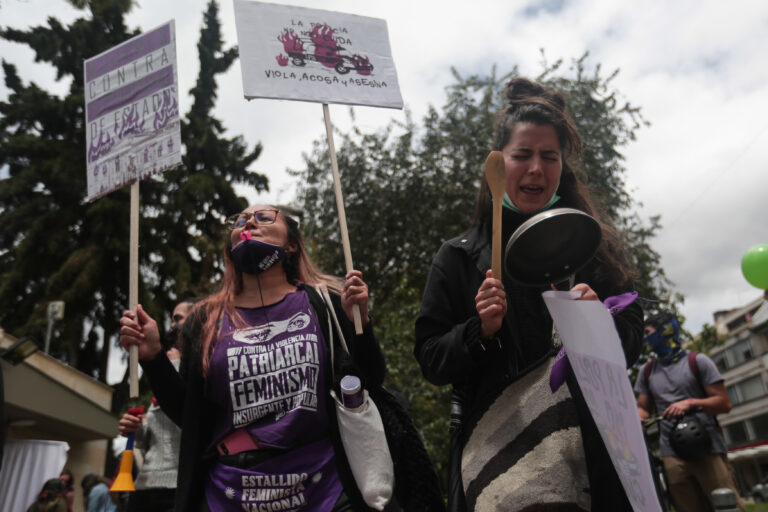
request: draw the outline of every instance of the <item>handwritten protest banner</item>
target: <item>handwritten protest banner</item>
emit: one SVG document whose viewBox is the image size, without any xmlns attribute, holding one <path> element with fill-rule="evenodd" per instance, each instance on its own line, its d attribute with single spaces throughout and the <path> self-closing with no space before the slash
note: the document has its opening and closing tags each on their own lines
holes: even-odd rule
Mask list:
<svg viewBox="0 0 768 512">
<path fill-rule="evenodd" d="M 570 363 L 594 420 L 634 510 L 638 512 L 661 512 L 650 470 L 650 466 L 633 392 L 627 375 L 625 357 L 621 347 L 621 343 L 610 313 L 599 301 L 575 301 L 569 292 L 547 291 L 543 296 L 562 340 Z"/>
<path fill-rule="evenodd" d="M 403 108 L 395 67 L 391 54 L 386 20 L 329 11 L 241 0 L 234 1 L 245 98 L 266 98 L 398 108 Z"/>
<path fill-rule="evenodd" d="M 129 242 L 129 308 L 135 311 L 138 303 L 138 284 L 139 180 L 181 164 L 181 146 L 175 40 L 175 24 L 172 20 L 158 28 L 130 39 L 84 62 L 84 82 L 86 138 L 87 188 L 86 201 L 92 201 L 131 183 Z M 129 351 L 129 398 L 138 397 L 138 348 L 132 345 Z"/>
<path fill-rule="evenodd" d="M 87 201 L 92 201 L 126 185 L 181 164 L 181 148 L 174 22 L 171 21 L 149 32 L 135 37 L 84 62 L 87 181 Z"/>
</svg>

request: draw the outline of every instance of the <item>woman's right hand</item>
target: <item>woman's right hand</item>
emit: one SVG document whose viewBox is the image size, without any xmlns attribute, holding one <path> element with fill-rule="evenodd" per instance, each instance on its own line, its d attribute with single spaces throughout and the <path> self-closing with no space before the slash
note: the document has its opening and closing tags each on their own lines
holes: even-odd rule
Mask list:
<svg viewBox="0 0 768 512">
<path fill-rule="evenodd" d="M 476 308 L 481 321 L 481 334 L 483 338 L 492 338 L 501 327 L 503 319 L 507 311 L 507 303 L 503 283 L 499 280 L 492 277 L 492 270 L 486 271 L 486 278 L 481 285 L 475 298 Z"/>
<path fill-rule="evenodd" d="M 120 332 L 120 343 L 127 351 L 131 345 L 138 345 L 138 356 L 140 360 L 153 359 L 162 349 L 159 333 L 156 321 L 147 314 L 139 304 L 136 313 L 129 310 L 124 312 L 120 320 L 121 327 Z"/>
<path fill-rule="evenodd" d="M 138 430 L 141 424 L 141 417 L 137 416 L 127 413 L 126 412 L 119 421 L 118 428 L 120 435 L 127 437 L 129 434 L 134 433 Z"/>
</svg>

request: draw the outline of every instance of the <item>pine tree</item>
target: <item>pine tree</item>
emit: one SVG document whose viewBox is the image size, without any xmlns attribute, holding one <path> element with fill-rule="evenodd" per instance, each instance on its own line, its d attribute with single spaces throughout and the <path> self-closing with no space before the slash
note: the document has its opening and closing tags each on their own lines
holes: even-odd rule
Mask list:
<svg viewBox="0 0 768 512">
<path fill-rule="evenodd" d="M 60 98 L 31 83 L 25 84 L 12 64 L 2 61 L 6 87 L 11 91 L 7 100 L 0 102 L 0 168 L 7 168 L 9 176 L 0 187 L 0 310 L 0 324 L 8 333 L 42 339 L 45 332 L 47 303 L 52 300 L 66 301 L 66 319 L 56 325 L 50 351 L 84 372 L 105 382 L 109 348 L 115 345 L 122 311 L 127 307 L 129 196 L 127 187 L 88 204 L 84 200 L 86 189 L 83 82 L 83 61 L 139 33 L 125 28 L 124 17 L 133 4 L 130 0 L 71 1 L 77 8 L 88 8 L 91 16 L 77 19 L 67 27 L 50 17 L 47 25 L 23 30 L 1 28 L 0 37 L 30 46 L 36 53 L 36 60 L 52 64 L 59 80 L 72 80 L 67 96 Z M 140 260 L 140 302 L 160 321 L 169 313 L 177 297 L 188 290 L 205 293 L 218 275 L 224 217 L 245 207 L 246 201 L 234 192 L 234 184 L 247 184 L 260 191 L 268 186 L 266 178 L 247 169 L 260 153 L 261 145 L 249 149 L 241 137 L 223 138 L 224 125 L 211 115 L 216 95 L 216 75 L 227 70 L 237 56 L 237 48 L 223 49 L 216 1 L 208 3 L 198 48 L 201 64 L 197 85 L 191 91 L 195 103 L 182 122 L 182 140 L 186 147 L 183 166 L 141 183 Z"/>
</svg>

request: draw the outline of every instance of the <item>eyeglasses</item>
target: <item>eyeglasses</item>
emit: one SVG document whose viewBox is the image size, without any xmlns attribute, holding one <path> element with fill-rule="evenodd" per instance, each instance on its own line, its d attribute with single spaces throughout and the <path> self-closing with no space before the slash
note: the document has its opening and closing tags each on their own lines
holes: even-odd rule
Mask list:
<svg viewBox="0 0 768 512">
<path fill-rule="evenodd" d="M 236 229 L 244 226 L 252 216 L 255 219 L 257 223 L 267 225 L 272 224 L 276 221 L 279 211 L 275 209 L 271 210 L 259 210 L 248 213 L 244 212 L 227 217 L 226 224 L 229 229 Z"/>
</svg>

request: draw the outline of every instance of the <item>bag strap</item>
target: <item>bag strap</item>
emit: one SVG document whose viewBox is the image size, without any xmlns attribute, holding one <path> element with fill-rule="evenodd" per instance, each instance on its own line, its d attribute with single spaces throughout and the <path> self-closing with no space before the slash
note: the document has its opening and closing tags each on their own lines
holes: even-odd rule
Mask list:
<svg viewBox="0 0 768 512">
<path fill-rule="evenodd" d="M 707 395 L 705 387 L 701 379 L 701 375 L 699 369 L 698 363 L 696 358 L 699 353 L 692 351 L 688 351 L 687 358 L 689 368 L 691 372 L 695 378 L 703 396 L 704 397 L 708 396 Z"/>
<path fill-rule="evenodd" d="M 655 360 L 651 360 L 646 363 L 643 368 L 643 374 L 650 391 L 650 384 L 649 379 L 652 372 L 653 366 L 655 362 Z"/>
<path fill-rule="evenodd" d="M 696 357 L 698 353 L 694 351 L 688 351 L 687 358 L 689 367 L 691 371 L 701 386 L 699 367 Z M 701 387 L 704 388 L 703 384 Z"/>
<path fill-rule="evenodd" d="M 331 324 L 331 320 L 329 312 L 329 308 L 320 288 L 318 287 L 317 291 L 319 292 L 318 294 L 320 301 L 326 309 L 326 319 L 328 323 L 328 340 L 327 340 L 330 352 L 331 365 L 331 376 L 332 382 L 335 377 L 335 364 L 334 349 L 333 328 Z"/>
<path fill-rule="evenodd" d="M 339 323 L 326 286 L 320 285 L 317 289 L 319 293 L 319 297 L 326 309 L 327 313 L 329 343 L 331 363 L 331 373 L 332 379 L 335 379 L 335 361 L 333 331 L 332 320 L 335 325 L 337 333 L 338 333 L 341 345 L 344 351 L 349 355 L 349 350 Z"/>
<path fill-rule="evenodd" d="M 340 342 L 345 352 L 349 355 L 350 353 L 337 316 L 335 310 L 332 306 L 330 296 L 326 287 L 324 286 L 319 287 L 322 298 L 323 296 L 327 308 L 329 312 L 335 326 L 337 332 L 339 336 Z"/>
</svg>

